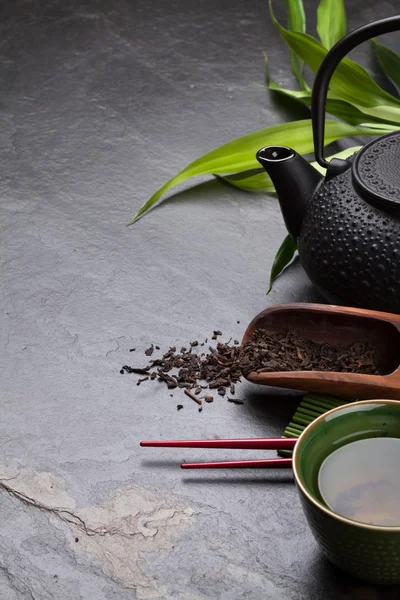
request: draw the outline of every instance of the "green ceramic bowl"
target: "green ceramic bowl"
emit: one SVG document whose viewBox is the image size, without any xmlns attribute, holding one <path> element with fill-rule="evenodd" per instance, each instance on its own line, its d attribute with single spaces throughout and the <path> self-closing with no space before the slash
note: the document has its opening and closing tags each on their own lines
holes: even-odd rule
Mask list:
<svg viewBox="0 0 400 600">
<path fill-rule="evenodd" d="M 325 458 L 334 451 L 347 444 L 359 440 L 374 437 L 391 437 L 400 438 L 400 402 L 388 400 L 371 400 L 351 404 L 331 410 L 315 420 L 302 433 L 295 447 L 293 455 L 293 470 L 305 514 L 311 529 L 326 556 L 331 562 L 360 579 L 372 583 L 389 584 L 400 583 L 400 527 L 388 527 L 364 524 L 339 515 L 330 510 L 324 502 L 318 490 L 318 475 L 320 467 Z"/>
</svg>

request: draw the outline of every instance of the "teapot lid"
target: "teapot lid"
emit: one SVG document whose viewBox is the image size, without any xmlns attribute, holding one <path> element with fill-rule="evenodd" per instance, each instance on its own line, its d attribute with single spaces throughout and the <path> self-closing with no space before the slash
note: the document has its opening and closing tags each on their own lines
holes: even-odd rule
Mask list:
<svg viewBox="0 0 400 600">
<path fill-rule="evenodd" d="M 352 167 L 352 174 L 354 186 L 360 195 L 365 197 L 366 200 L 378 205 L 382 208 L 400 210 L 400 132 L 395 132 L 383 136 L 365 145 L 356 155 Z"/>
</svg>

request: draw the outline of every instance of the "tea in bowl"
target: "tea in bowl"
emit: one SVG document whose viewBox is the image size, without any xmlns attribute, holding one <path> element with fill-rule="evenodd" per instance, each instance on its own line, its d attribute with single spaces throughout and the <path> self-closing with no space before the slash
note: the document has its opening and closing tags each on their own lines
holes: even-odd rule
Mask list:
<svg viewBox="0 0 400 600">
<path fill-rule="evenodd" d="M 313 421 L 304 431 L 296 444 L 293 455 L 293 471 L 305 514 L 313 534 L 327 557 L 331 562 L 355 576 L 371 583 L 391 584 L 400 583 L 400 472 L 400 402 L 391 400 L 370 400 L 351 404 L 331 410 Z"/>
</svg>

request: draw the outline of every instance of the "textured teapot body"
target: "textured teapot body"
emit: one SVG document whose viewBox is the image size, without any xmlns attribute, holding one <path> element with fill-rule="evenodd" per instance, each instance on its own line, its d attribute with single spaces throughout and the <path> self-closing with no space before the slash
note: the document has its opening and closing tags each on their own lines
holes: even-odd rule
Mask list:
<svg viewBox="0 0 400 600">
<path fill-rule="evenodd" d="M 299 254 L 306 273 L 319 290 L 331 301 L 392 312 L 400 312 L 400 215 L 393 212 L 388 212 L 368 202 L 357 193 L 352 180 L 352 166 L 345 171 L 321 182 L 310 200 L 304 215 L 298 241 Z"/>
<path fill-rule="evenodd" d="M 325 107 L 329 84 L 336 68 L 347 53 L 362 43 L 376 36 L 400 29 L 400 14 L 362 26 L 348 33 L 331 48 L 321 63 L 313 85 L 311 109 L 315 159 L 326 171 L 325 178 L 291 148 L 267 146 L 257 153 L 257 159 L 269 175 L 275 187 L 288 232 L 297 240 L 301 261 L 310 279 L 331 302 L 342 303 L 391 312 L 400 312 L 400 132 L 396 130 L 368 143 L 354 157 L 344 160 L 335 158 L 329 162 L 324 158 Z"/>
</svg>

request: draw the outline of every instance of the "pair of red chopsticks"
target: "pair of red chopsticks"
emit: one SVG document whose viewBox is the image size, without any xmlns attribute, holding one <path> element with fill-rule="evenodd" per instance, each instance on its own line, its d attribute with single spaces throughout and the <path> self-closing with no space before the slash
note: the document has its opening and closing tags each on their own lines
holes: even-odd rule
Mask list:
<svg viewBox="0 0 400 600">
<path fill-rule="evenodd" d="M 296 438 L 254 438 L 252 439 L 227 439 L 205 440 L 177 440 L 155 441 L 143 441 L 139 444 L 143 447 L 164 447 L 187 448 L 217 448 L 234 449 L 293 450 L 297 440 Z M 181 469 L 195 469 L 199 468 L 203 469 L 226 468 L 292 468 L 292 458 L 274 458 L 272 459 L 251 460 L 216 462 L 192 463 L 185 463 L 181 464 Z"/>
</svg>

